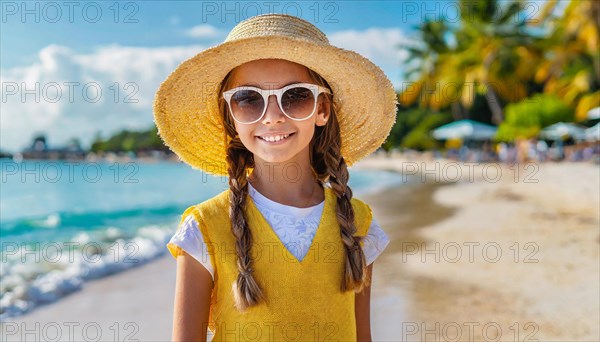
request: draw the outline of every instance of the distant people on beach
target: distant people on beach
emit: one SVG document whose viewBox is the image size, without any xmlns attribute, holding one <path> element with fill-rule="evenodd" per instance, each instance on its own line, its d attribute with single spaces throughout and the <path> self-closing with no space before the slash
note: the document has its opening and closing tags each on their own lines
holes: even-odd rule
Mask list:
<svg viewBox="0 0 600 342">
<path fill-rule="evenodd" d="M 465 144 L 456 147 L 448 148 L 444 150 L 438 149 L 428 152 L 420 152 L 408 149 L 399 150 L 403 154 L 414 154 L 415 157 L 420 154 L 430 154 L 434 159 L 445 158 L 451 160 L 465 162 L 499 162 L 509 164 L 515 163 L 538 162 L 559 162 L 563 161 L 572 162 L 579 162 L 590 161 L 600 165 L 600 142 L 595 142 L 587 141 L 577 142 L 572 140 L 558 141 L 549 141 L 534 139 L 529 139 L 511 143 L 502 142 L 495 144 L 489 142 L 485 142 L 475 146 L 469 146 Z"/>
</svg>

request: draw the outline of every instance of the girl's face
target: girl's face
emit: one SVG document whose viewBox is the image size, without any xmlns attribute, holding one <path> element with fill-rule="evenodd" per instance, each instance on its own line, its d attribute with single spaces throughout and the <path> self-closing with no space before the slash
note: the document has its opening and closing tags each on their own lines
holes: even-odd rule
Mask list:
<svg viewBox="0 0 600 342">
<path fill-rule="evenodd" d="M 315 130 L 315 125 L 324 126 L 329 116 L 329 102 L 322 93 L 318 98 L 316 111 L 310 118 L 303 121 L 296 121 L 289 118 L 281 111 L 274 95 L 270 95 L 265 114 L 258 122 L 251 124 L 240 124 L 234 120 L 235 127 L 242 142 L 248 150 L 254 154 L 255 162 L 283 163 L 291 161 L 300 162 L 304 160 L 309 160 L 309 145 Z M 316 83 L 311 78 L 306 67 L 289 61 L 276 59 L 264 59 L 249 62 L 239 66 L 233 70 L 230 85 L 227 90 L 241 86 L 254 86 L 264 89 L 278 89 L 293 83 Z M 275 143 L 264 141 L 261 136 L 292 134 L 286 138 Z"/>
</svg>

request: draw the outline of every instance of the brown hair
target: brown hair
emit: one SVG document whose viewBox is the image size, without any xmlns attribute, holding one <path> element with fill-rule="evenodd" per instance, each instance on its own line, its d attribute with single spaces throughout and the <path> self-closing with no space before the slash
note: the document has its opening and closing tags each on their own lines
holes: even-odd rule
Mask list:
<svg viewBox="0 0 600 342">
<path fill-rule="evenodd" d="M 359 293 L 370 281 L 367 277 L 365 254 L 360 246 L 361 238 L 353 236 L 357 231 L 354 221 L 354 212 L 351 205 L 352 191 L 347 184 L 349 177 L 346 163 L 341 153 L 341 141 L 340 130 L 332 95 L 322 93 L 332 105 L 330 118 L 324 126 L 316 126 L 314 135 L 310 143 L 310 159 L 315 176 L 322 185 L 328 181 L 337 198 L 336 207 L 337 220 L 341 228 L 340 232 L 344 247 L 345 265 L 340 288 L 342 292 L 353 290 Z M 247 169 L 255 167 L 253 155 L 243 144 L 238 135 L 224 99 L 220 95 L 219 102 L 226 134 L 227 156 L 229 184 L 231 192 L 229 213 L 231 221 L 231 230 L 236 240 L 236 248 L 238 276 L 233 285 L 233 292 L 237 308 L 242 311 L 266 300 L 262 291 L 253 274 L 252 265 L 253 261 L 250 255 L 252 236 L 243 211 L 248 191 Z M 317 73 L 307 67 L 311 79 L 316 83 L 331 90 L 329 84 Z M 230 86 L 232 71 L 221 82 L 219 95 Z"/>
</svg>

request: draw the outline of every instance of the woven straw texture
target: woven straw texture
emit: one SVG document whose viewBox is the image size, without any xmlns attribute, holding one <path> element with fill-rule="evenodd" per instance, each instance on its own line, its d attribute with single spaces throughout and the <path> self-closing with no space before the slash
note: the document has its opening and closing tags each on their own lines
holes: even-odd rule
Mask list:
<svg viewBox="0 0 600 342">
<path fill-rule="evenodd" d="M 349 166 L 375 151 L 386 139 L 395 121 L 397 98 L 393 85 L 380 68 L 358 53 L 330 45 L 325 35 L 313 25 L 297 17 L 279 14 L 267 14 L 253 17 L 241 22 L 233 28 L 223 43 L 205 50 L 180 64 L 159 87 L 154 100 L 154 120 L 163 141 L 180 159 L 194 168 L 215 175 L 227 175 L 226 152 L 226 140 L 222 117 L 218 104 L 218 90 L 222 81 L 229 71 L 242 64 L 253 60 L 270 58 L 287 60 L 307 66 L 326 79 L 333 91 L 333 100 L 341 130 L 342 145 L 341 152 Z"/>
</svg>

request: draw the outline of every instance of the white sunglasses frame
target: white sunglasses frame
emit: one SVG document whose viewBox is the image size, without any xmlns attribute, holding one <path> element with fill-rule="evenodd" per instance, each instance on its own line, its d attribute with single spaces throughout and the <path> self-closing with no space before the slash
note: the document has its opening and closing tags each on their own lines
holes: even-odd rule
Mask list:
<svg viewBox="0 0 600 342">
<path fill-rule="evenodd" d="M 308 119 L 314 115 L 316 108 L 318 97 L 321 93 L 326 93 L 331 95 L 332 93 L 329 89 L 315 84 L 307 83 L 294 83 L 278 89 L 271 89 L 265 90 L 257 87 L 249 86 L 244 86 L 233 88 L 222 93 L 223 98 L 225 99 L 232 118 L 237 122 L 241 124 L 253 124 L 262 120 L 266 112 L 268 105 L 268 100 L 271 95 L 275 95 L 276 97 L 279 108 L 284 115 L 294 121 L 303 121 Z M 263 97 L 264 105 L 262 114 L 255 121 L 249 122 L 242 122 L 234 117 L 230 102 L 232 95 L 239 90 L 253 90 L 258 92 Z M 291 118 L 282 108 L 281 97 L 284 92 L 292 88 L 296 88 L 297 87 L 304 87 L 312 91 L 314 99 L 314 106 L 310 115 L 302 119 Z"/>
</svg>

